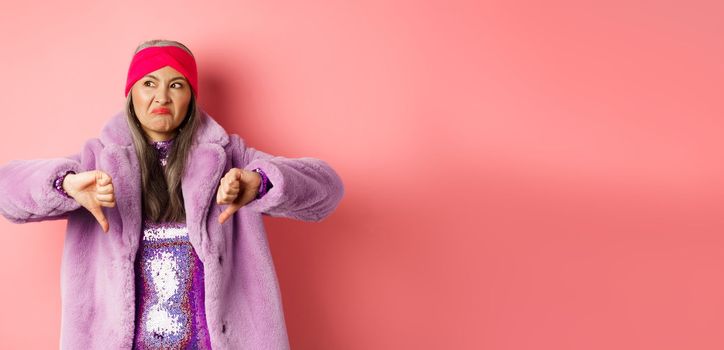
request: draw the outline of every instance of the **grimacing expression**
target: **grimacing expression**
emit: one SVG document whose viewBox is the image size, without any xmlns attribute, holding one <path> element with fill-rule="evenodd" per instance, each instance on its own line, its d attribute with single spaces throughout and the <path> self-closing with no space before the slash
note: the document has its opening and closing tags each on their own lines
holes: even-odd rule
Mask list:
<svg viewBox="0 0 724 350">
<path fill-rule="evenodd" d="M 134 83 L 130 92 L 135 113 L 142 127 L 149 139 L 156 141 L 167 140 L 173 138 L 179 125 L 183 122 L 187 112 L 191 97 L 191 87 L 185 77 L 171 66 L 166 66 L 155 71 L 149 73 Z"/>
</svg>

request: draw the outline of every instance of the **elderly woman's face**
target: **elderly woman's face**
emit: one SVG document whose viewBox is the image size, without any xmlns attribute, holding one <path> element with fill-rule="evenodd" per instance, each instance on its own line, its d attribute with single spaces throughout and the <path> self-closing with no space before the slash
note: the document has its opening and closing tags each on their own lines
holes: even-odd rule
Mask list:
<svg viewBox="0 0 724 350">
<path fill-rule="evenodd" d="M 181 124 L 187 112 L 191 97 L 191 87 L 183 75 L 173 68 L 166 66 L 148 74 L 134 83 L 131 89 L 133 108 L 146 135 L 153 141 L 159 141 L 171 139 L 175 136 L 177 127 Z"/>
</svg>

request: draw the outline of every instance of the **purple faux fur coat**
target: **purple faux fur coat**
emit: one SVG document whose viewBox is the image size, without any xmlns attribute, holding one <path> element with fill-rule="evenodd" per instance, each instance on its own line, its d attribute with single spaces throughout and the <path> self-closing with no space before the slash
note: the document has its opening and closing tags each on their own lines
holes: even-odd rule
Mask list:
<svg viewBox="0 0 724 350">
<path fill-rule="evenodd" d="M 324 161 L 314 158 L 288 158 L 273 156 L 247 146 L 238 135 L 229 135 L 206 111 L 200 110 L 200 124 L 190 151 L 182 184 L 190 241 L 204 264 L 207 322 L 213 349 L 289 349 L 280 292 L 261 214 L 310 221 L 321 221 L 335 210 L 344 193 L 343 183 L 337 173 Z M 99 138 L 90 139 L 79 154 L 61 158 L 12 161 L 0 167 L 0 214 L 15 223 L 67 218 L 67 227 L 61 265 L 61 289 L 62 305 L 60 345 L 62 349 L 131 349 L 134 329 L 134 262 L 142 229 L 140 171 L 124 112 L 118 112 L 104 128 Z M 91 214 L 74 200 L 61 196 L 52 186 L 53 179 L 68 170 L 80 171 L 103 170 L 111 176 L 116 196 L 116 207 L 102 207 L 111 228 L 106 235 Z M 263 197 L 244 206 L 223 224 L 218 224 L 218 216 L 226 206 L 216 204 L 216 193 L 221 177 L 232 167 L 247 169 L 263 168 L 274 187 Z"/>
</svg>

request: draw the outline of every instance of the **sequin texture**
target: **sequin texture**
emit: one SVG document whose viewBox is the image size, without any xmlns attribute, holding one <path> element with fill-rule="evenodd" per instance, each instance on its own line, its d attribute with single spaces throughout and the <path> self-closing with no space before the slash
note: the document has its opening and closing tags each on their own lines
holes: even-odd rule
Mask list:
<svg viewBox="0 0 724 350">
<path fill-rule="evenodd" d="M 211 349 L 205 314 L 204 299 L 204 284 L 203 265 L 190 242 L 186 225 L 182 222 L 152 222 L 144 219 L 141 239 L 135 263 L 136 283 L 136 322 L 133 349 Z M 161 164 L 165 166 L 169 148 L 173 142 L 167 141 L 154 142 Z"/>
<path fill-rule="evenodd" d="M 152 142 L 152 146 L 153 145 L 157 152 L 157 156 L 162 166 L 165 166 L 167 163 L 168 157 L 170 153 L 171 147 L 173 145 L 174 139 L 163 141 L 156 141 Z"/>
</svg>

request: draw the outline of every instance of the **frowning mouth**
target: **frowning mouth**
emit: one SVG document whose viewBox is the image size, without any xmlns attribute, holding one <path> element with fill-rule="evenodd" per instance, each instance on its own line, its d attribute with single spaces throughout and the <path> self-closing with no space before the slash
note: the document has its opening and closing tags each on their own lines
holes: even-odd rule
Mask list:
<svg viewBox="0 0 724 350">
<path fill-rule="evenodd" d="M 157 114 L 170 114 L 170 110 L 167 108 L 157 108 L 153 110 L 152 109 L 152 113 Z"/>
</svg>

